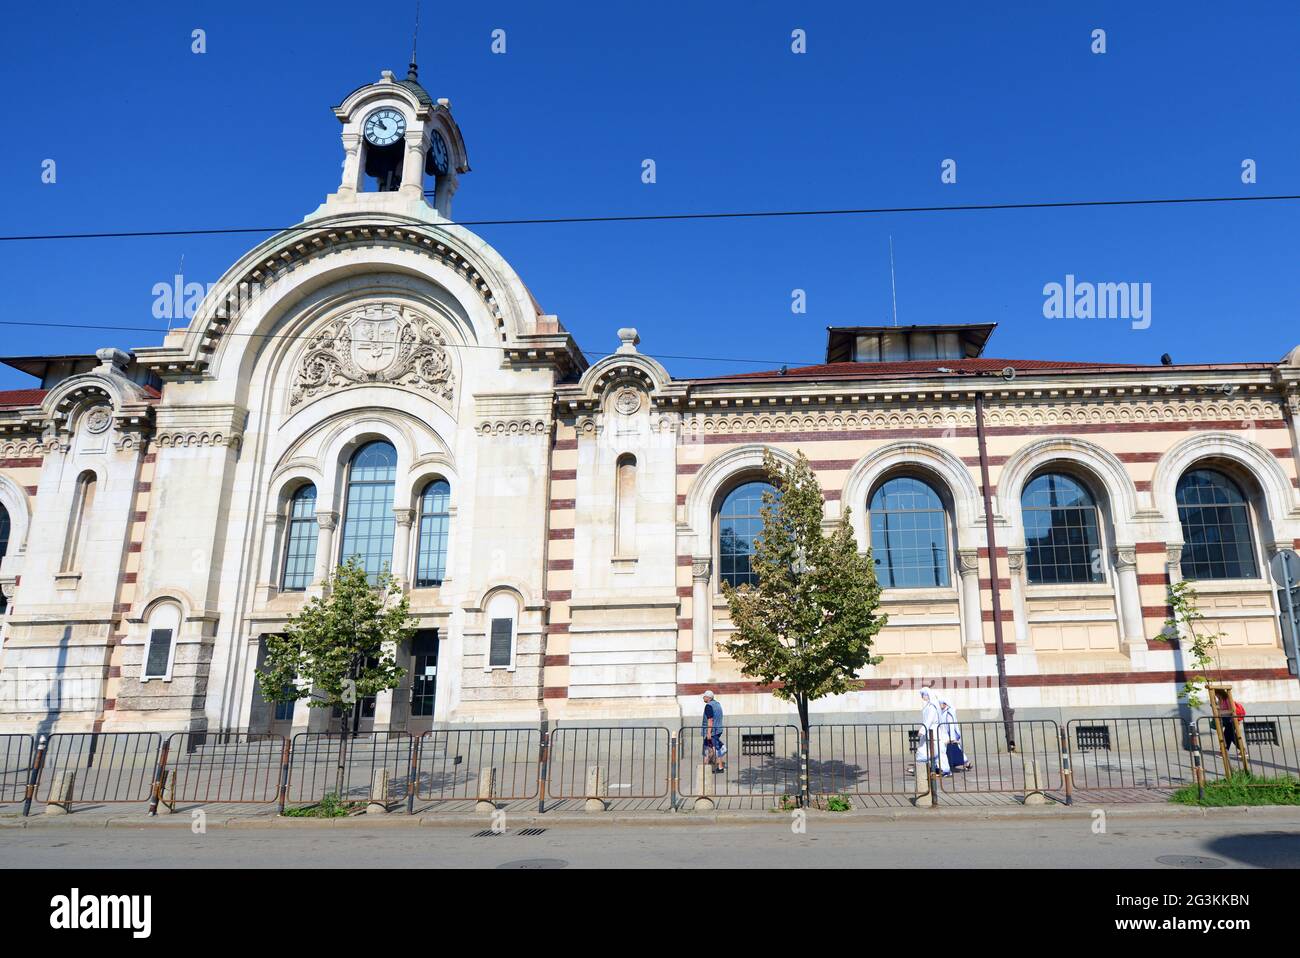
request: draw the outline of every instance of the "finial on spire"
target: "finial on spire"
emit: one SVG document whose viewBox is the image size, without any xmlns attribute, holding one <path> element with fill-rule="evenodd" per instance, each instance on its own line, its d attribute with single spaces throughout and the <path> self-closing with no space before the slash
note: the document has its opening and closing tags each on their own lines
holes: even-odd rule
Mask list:
<svg viewBox="0 0 1300 958">
<path fill-rule="evenodd" d="M 409 65 L 407 79 L 410 81 L 417 81 L 418 77 L 417 54 L 418 35 L 420 14 L 420 0 L 416 0 L 416 10 L 415 27 L 413 35 L 412 51 L 411 58 Z"/>
</svg>

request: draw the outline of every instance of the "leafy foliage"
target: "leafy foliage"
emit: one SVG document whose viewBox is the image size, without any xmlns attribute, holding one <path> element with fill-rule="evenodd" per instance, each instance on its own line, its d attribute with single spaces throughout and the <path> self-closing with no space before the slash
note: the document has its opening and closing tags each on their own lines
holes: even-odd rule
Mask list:
<svg viewBox="0 0 1300 958">
<path fill-rule="evenodd" d="M 1189 651 L 1193 666 L 1198 674 L 1189 676 L 1180 693 L 1190 707 L 1196 708 L 1203 704 L 1202 696 L 1209 681 L 1209 676 L 1205 674 L 1212 666 L 1217 666 L 1217 641 L 1225 635 L 1221 632 L 1205 630 L 1204 623 L 1207 617 L 1199 610 L 1198 595 L 1193 585 L 1185 579 L 1169 587 L 1168 600 L 1171 611 L 1157 640 L 1171 643 L 1179 640 L 1181 635 L 1185 635 L 1190 641 Z"/>
<path fill-rule="evenodd" d="M 314 596 L 299 614 L 292 616 L 283 634 L 269 636 L 263 667 L 257 673 L 263 695 L 269 701 L 298 701 L 306 698 L 310 707 L 340 708 L 346 715 L 357 700 L 398 686 L 405 671 L 395 663 L 396 645 L 409 640 L 415 625 L 409 611 L 409 600 L 387 570 L 381 572 L 373 588 L 355 556 L 333 573 L 325 598 Z"/>
<path fill-rule="evenodd" d="M 722 585 L 736 633 L 723 647 L 737 661 L 743 674 L 772 686 L 774 696 L 797 705 L 803 729 L 808 729 L 808 702 L 859 688 L 858 672 L 881 659 L 870 654 L 873 640 L 887 620 L 878 611 L 880 591 L 869 555 L 859 554 L 847 507 L 829 536 L 823 529 L 824 496 L 806 457 L 800 452 L 794 465 L 785 467 L 768 451 L 763 464 L 769 480 L 780 492 L 764 494 L 763 527 L 750 564 L 757 577 L 757 587 Z"/>
</svg>

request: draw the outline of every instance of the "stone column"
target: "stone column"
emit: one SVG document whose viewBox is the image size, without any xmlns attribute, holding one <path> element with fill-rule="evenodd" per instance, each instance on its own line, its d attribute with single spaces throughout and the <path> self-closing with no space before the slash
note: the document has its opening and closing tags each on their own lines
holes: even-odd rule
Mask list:
<svg viewBox="0 0 1300 958">
<path fill-rule="evenodd" d="M 405 139 L 405 151 L 403 161 L 402 178 L 399 194 L 410 199 L 421 199 L 423 194 L 424 150 L 424 133 L 422 128 L 408 129 Z"/>
<path fill-rule="evenodd" d="M 981 598 L 979 583 L 979 566 L 978 549 L 961 549 L 959 553 L 959 571 L 962 591 L 961 614 L 964 654 L 967 659 L 985 654 Z"/>
<path fill-rule="evenodd" d="M 334 534 L 339 518 L 339 513 L 331 511 L 317 511 L 318 537 L 315 570 L 312 584 L 313 588 L 319 589 L 327 584 L 331 572 L 335 565 L 334 548 Z"/>
<path fill-rule="evenodd" d="M 1114 554 L 1114 565 L 1117 577 L 1117 589 L 1122 625 L 1122 650 L 1131 655 L 1133 650 L 1145 648 L 1144 627 L 1137 570 L 1136 548 L 1130 544 L 1116 547 Z"/>
<path fill-rule="evenodd" d="M 1293 455 L 1297 471 L 1300 472 L 1300 392 L 1292 391 L 1286 398 L 1286 405 L 1292 433 L 1293 443 Z M 1298 388 L 1293 382 L 1292 389 Z"/>
<path fill-rule="evenodd" d="M 412 527 L 415 514 L 415 509 L 398 507 L 393 509 L 396 520 L 391 571 L 401 588 L 406 589 L 414 580 L 410 555 Z"/>
<path fill-rule="evenodd" d="M 1166 571 L 1169 588 L 1183 580 L 1181 561 L 1184 543 L 1180 542 L 1167 542 L 1166 547 Z M 1179 637 L 1181 640 L 1183 630 L 1180 623 L 1178 630 Z"/>
<path fill-rule="evenodd" d="M 711 556 L 695 556 L 693 560 L 692 571 L 693 579 L 692 604 L 693 656 L 698 660 L 702 657 L 711 675 L 712 661 L 711 621 L 712 615 L 712 606 L 710 590 L 711 564 Z"/>
<path fill-rule="evenodd" d="M 1021 548 L 1008 549 L 1008 563 L 1011 597 L 1011 604 L 1014 621 L 1014 640 L 1019 654 L 1026 654 L 1033 651 L 1029 627 L 1026 594 L 1025 550 Z"/>
<path fill-rule="evenodd" d="M 361 144 L 362 140 L 360 134 L 344 134 L 342 138 L 345 150 L 345 158 L 339 192 L 340 197 L 354 197 L 360 191 L 362 170 L 360 160 Z"/>
<path fill-rule="evenodd" d="M 278 591 L 282 581 L 282 565 L 284 554 L 284 543 L 282 539 L 284 529 L 282 513 L 277 512 L 265 513 L 263 534 L 266 545 L 263 550 L 261 568 L 258 581 L 258 600 L 264 602 L 268 600 Z"/>
</svg>

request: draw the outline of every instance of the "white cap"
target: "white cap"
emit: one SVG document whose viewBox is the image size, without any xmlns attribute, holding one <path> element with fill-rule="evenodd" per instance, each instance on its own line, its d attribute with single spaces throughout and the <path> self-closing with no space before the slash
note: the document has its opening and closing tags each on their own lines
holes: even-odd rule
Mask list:
<svg viewBox="0 0 1300 958">
<path fill-rule="evenodd" d="M 702 694 L 704 698 L 713 698 L 714 694 L 712 690 L 706 690 L 706 692 Z"/>
</svg>

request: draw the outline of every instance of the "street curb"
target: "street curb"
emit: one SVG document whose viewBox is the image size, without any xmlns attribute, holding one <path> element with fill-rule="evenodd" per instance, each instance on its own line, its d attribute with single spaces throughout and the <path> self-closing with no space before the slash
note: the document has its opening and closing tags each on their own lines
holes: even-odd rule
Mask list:
<svg viewBox="0 0 1300 958">
<path fill-rule="evenodd" d="M 1092 820 L 1100 810 L 1109 818 L 1158 820 L 1243 818 L 1294 822 L 1300 815 L 1300 806 L 1251 806 L 1205 807 L 1142 803 L 1123 805 L 1057 805 L 1031 809 L 1020 807 L 952 807 L 936 809 L 890 808 L 835 813 L 809 809 L 807 817 L 820 825 L 859 824 L 872 821 L 938 825 L 975 821 L 1005 821 Z M 591 826 L 689 827 L 710 826 L 742 826 L 766 823 L 786 825 L 790 816 L 787 812 L 722 810 L 705 812 L 593 813 L 507 813 L 507 822 L 511 831 L 526 827 Z M 453 813 L 445 815 L 412 815 L 396 812 L 385 815 L 357 815 L 334 819 L 267 817 L 207 817 L 204 828 L 281 829 L 459 828 L 466 827 L 489 828 L 493 822 L 490 813 Z M 185 813 L 154 817 L 146 815 L 79 818 L 75 814 L 51 819 L 40 816 L 0 819 L 0 829 L 114 828 L 192 828 L 193 818 Z"/>
</svg>

